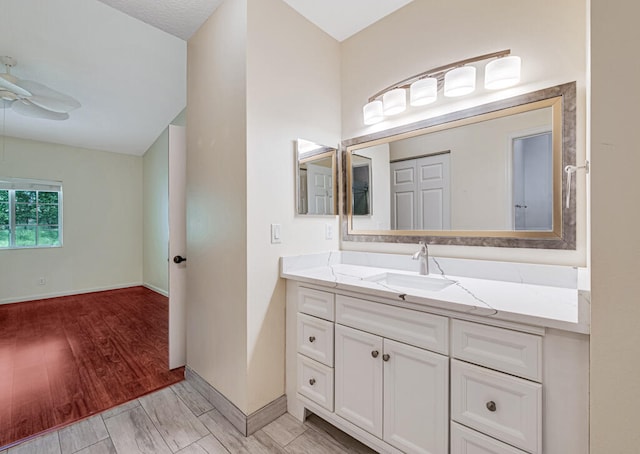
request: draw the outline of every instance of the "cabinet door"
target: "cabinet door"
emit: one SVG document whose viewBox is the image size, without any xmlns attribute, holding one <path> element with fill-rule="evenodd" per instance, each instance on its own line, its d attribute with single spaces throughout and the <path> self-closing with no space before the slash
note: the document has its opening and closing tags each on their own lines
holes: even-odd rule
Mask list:
<svg viewBox="0 0 640 454">
<path fill-rule="evenodd" d="M 448 429 L 449 425 L 448 404 L 448 372 L 449 374 L 448 357 L 384 338 L 384 353 L 383 357 L 384 375 L 384 440 L 406 453 L 439 454 L 448 453 Z"/>
<path fill-rule="evenodd" d="M 381 337 L 370 334 L 340 325 L 335 325 L 335 413 L 340 416 L 376 436 L 382 438 L 382 353 L 383 346 Z"/>
</svg>

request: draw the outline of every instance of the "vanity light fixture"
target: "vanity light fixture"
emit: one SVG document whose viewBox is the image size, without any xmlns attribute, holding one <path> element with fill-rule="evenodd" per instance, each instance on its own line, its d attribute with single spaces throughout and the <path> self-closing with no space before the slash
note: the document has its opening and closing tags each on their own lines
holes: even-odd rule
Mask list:
<svg viewBox="0 0 640 454">
<path fill-rule="evenodd" d="M 383 94 L 383 111 L 385 116 L 390 116 L 398 114 L 406 110 L 406 90 L 403 88 L 395 88 Z"/>
<path fill-rule="evenodd" d="M 507 50 L 487 54 L 459 61 L 432 69 L 410 77 L 387 87 L 369 98 L 368 103 L 363 107 L 364 125 L 372 125 L 383 121 L 386 117 L 403 112 L 406 108 L 407 88 L 409 92 L 409 99 L 410 105 L 415 107 L 429 104 L 435 102 L 438 96 L 437 91 L 442 88 L 445 96 L 450 97 L 462 96 L 472 93 L 476 86 L 476 68 L 470 64 L 486 60 L 492 60 L 485 66 L 485 88 L 493 90 L 506 88 L 519 83 L 520 75 L 521 61 L 520 57 L 510 55 L 511 51 Z"/>
<path fill-rule="evenodd" d="M 455 97 L 467 95 L 475 91 L 476 79 L 476 68 L 473 66 L 460 66 L 447 72 L 444 77 L 444 87 L 443 92 L 446 97 Z"/>
<path fill-rule="evenodd" d="M 425 77 L 427 78 L 420 79 L 414 82 L 410 85 L 410 105 L 415 107 L 429 104 L 437 100 L 438 79 L 433 77 Z"/>
<path fill-rule="evenodd" d="M 521 59 L 517 56 L 506 56 L 508 57 L 499 58 L 488 63 L 485 67 L 485 88 L 493 90 L 506 88 L 514 85 L 518 83 L 520 79 L 521 67 Z"/>
</svg>

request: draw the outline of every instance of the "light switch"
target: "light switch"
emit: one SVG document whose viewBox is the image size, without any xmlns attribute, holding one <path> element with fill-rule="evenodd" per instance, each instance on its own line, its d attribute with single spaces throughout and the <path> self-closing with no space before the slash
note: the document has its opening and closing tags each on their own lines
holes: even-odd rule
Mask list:
<svg viewBox="0 0 640 454">
<path fill-rule="evenodd" d="M 282 242 L 281 235 L 281 224 L 271 224 L 271 243 L 273 244 L 277 244 Z"/>
</svg>

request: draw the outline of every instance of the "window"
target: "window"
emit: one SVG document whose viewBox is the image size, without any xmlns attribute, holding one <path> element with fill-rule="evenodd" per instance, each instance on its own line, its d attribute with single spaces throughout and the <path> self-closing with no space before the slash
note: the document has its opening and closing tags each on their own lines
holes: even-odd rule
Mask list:
<svg viewBox="0 0 640 454">
<path fill-rule="evenodd" d="M 0 249 L 47 247 L 58 247 L 62 245 L 62 183 L 56 182 L 8 178 L 0 178 Z"/>
</svg>

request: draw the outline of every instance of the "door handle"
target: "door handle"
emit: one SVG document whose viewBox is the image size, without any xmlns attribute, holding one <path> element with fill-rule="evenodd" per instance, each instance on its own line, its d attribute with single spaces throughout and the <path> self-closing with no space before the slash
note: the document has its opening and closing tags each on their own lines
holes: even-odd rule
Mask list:
<svg viewBox="0 0 640 454">
<path fill-rule="evenodd" d="M 186 258 L 179 255 L 177 255 L 173 258 L 173 262 L 177 264 L 179 264 L 186 261 L 187 260 Z"/>
</svg>

